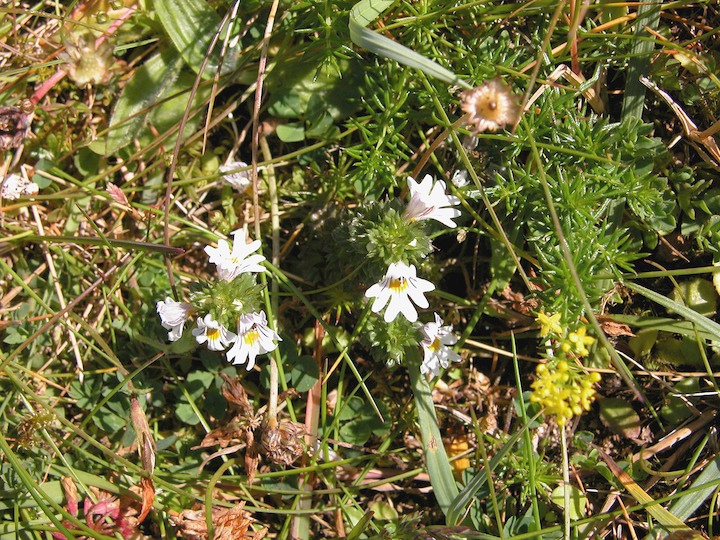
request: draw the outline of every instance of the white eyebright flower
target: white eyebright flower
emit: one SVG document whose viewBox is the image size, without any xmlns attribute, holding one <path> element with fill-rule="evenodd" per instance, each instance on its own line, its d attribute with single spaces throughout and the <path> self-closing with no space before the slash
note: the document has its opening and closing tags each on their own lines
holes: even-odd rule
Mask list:
<svg viewBox="0 0 720 540">
<path fill-rule="evenodd" d="M 246 233 L 242 228 L 232 233 L 234 239 L 232 249 L 227 241 L 223 239 L 219 240 L 217 249 L 211 246 L 205 246 L 205 251 L 209 257 L 209 261 L 217 266 L 218 276 L 225 281 L 230 281 L 240 274 L 247 272 L 264 272 L 265 268 L 259 264 L 266 259 L 262 254 L 250 254 L 260 248 L 261 242 L 256 240 L 248 244 L 247 241 Z"/>
<path fill-rule="evenodd" d="M 250 175 L 250 171 L 238 171 L 238 169 L 242 169 L 248 167 L 247 163 L 240 161 L 231 161 L 226 164 L 219 167 L 219 170 L 223 175 L 224 180 L 228 182 L 234 189 L 241 193 L 247 190 L 251 184 Z"/>
<path fill-rule="evenodd" d="M 167 297 L 164 301 L 158 301 L 156 305 L 156 309 L 161 319 L 162 326 L 169 331 L 168 336 L 169 341 L 177 341 L 182 335 L 185 324 L 190 316 L 195 310 L 194 306 L 188 303 L 175 301 L 171 297 Z"/>
<path fill-rule="evenodd" d="M 452 333 L 452 325 L 442 326 L 443 320 L 435 313 L 435 322 L 426 323 L 420 330 L 424 337 L 421 343 L 424 353 L 424 358 L 420 368 L 422 374 L 427 374 L 432 373 L 433 376 L 439 376 L 441 367 L 443 369 L 447 368 L 450 362 L 459 362 L 461 357 L 447 346 L 457 343 L 457 338 Z"/>
<path fill-rule="evenodd" d="M 191 331 L 199 344 L 207 343 L 208 349 L 214 351 L 223 351 L 237 336 L 228 330 L 218 322 L 214 320 L 211 314 L 207 314 L 205 317 L 197 319 L 197 327 Z"/>
<path fill-rule="evenodd" d="M 407 181 L 411 197 L 404 214 L 405 219 L 409 221 L 416 220 L 434 219 L 449 227 L 457 227 L 452 218 L 460 217 L 461 213 L 458 209 L 452 207 L 460 203 L 460 199 L 452 195 L 446 195 L 446 185 L 444 181 L 439 180 L 433 184 L 433 177 L 428 173 L 419 184 L 410 176 Z"/>
<path fill-rule="evenodd" d="M 456 170 L 453 174 L 451 181 L 455 186 L 457 188 L 461 188 L 466 186 L 469 184 L 468 175 L 468 170 Z"/>
<path fill-rule="evenodd" d="M 260 354 L 268 353 L 277 347 L 277 341 L 281 341 L 280 336 L 267 325 L 267 320 L 265 312 L 261 312 L 242 315 L 239 320 L 237 329 L 238 333 L 233 346 L 226 353 L 228 362 L 230 362 L 234 365 L 239 365 L 247 363 L 246 368 L 249 372 L 254 367 L 256 358 Z"/>
<path fill-rule="evenodd" d="M 2 176 L 0 179 L 2 186 L 0 193 L 1 198 L 9 200 L 16 200 L 22 197 L 31 196 L 37 194 L 39 190 L 39 188 L 37 184 L 28 180 L 22 176 L 17 174 L 9 174 L 5 179 L 2 183 Z"/>
<path fill-rule="evenodd" d="M 435 286 L 429 281 L 416 277 L 416 269 L 414 265 L 408 266 L 400 261 L 389 265 L 386 275 L 382 280 L 368 289 L 365 294 L 367 298 L 376 298 L 371 308 L 373 312 L 378 313 L 389 303 L 384 315 L 384 320 L 391 323 L 399 313 L 403 314 L 409 322 L 413 322 L 417 320 L 418 315 L 412 301 L 419 307 L 426 308 L 429 304 L 423 293 L 434 290 Z"/>
</svg>

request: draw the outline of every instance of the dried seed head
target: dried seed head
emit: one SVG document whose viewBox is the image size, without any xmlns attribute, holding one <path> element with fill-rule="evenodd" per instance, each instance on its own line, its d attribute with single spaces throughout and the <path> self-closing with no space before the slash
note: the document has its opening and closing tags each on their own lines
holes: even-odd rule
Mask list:
<svg viewBox="0 0 720 540">
<path fill-rule="evenodd" d="M 244 500 L 231 509 L 221 508 L 213 508 L 212 513 L 213 524 L 215 529 L 213 537 L 217 540 L 260 540 L 266 536 L 268 529 L 262 529 L 256 533 L 249 529 L 255 521 L 250 513 L 244 510 Z M 208 540 L 208 533 L 204 507 L 199 509 L 185 509 L 179 515 L 171 512 L 170 520 L 176 528 L 180 537 L 190 540 Z"/>
<path fill-rule="evenodd" d="M 17 148 L 21 145 L 30 132 L 30 127 L 33 117 L 34 105 L 32 101 L 26 99 L 21 102 L 20 106 L 4 106 L 0 107 L 0 151 Z"/>
<path fill-rule="evenodd" d="M 287 466 L 290 465 L 300 457 L 304 453 L 303 439 L 305 432 L 304 424 L 288 421 L 282 421 L 272 427 L 266 424 L 261 427 L 261 433 L 260 444 L 263 454 L 270 460 L 275 463 L 281 463 Z"/>
<path fill-rule="evenodd" d="M 503 83 L 501 79 L 496 78 L 470 90 L 461 92 L 461 108 L 468 116 L 468 124 L 474 125 L 475 132 L 496 131 L 507 125 L 516 123 L 519 118 L 520 110 L 516 97 L 507 85 Z"/>
</svg>

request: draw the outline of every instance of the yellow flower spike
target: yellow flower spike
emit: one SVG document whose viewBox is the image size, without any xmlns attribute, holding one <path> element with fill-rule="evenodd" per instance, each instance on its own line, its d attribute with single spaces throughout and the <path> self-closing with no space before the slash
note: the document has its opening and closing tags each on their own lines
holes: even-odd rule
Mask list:
<svg viewBox="0 0 720 540">
<path fill-rule="evenodd" d="M 536 320 L 540 325 L 540 329 L 539 333 L 541 337 L 545 337 L 551 333 L 560 336 L 565 332 L 560 322 L 561 318 L 561 314 L 557 313 L 550 315 L 547 314 L 543 311 L 538 314 Z"/>
</svg>

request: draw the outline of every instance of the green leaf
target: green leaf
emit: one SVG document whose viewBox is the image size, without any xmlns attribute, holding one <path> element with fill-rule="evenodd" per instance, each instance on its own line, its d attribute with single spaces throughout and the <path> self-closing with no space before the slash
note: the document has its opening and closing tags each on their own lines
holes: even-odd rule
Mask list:
<svg viewBox="0 0 720 540">
<path fill-rule="evenodd" d="M 146 138 L 148 143 L 158 138 L 150 135 L 146 127 L 149 122 L 160 135 L 178 126 L 190 99 L 186 91 L 191 88 L 194 82 L 194 76 L 182 72 L 183 62 L 180 56 L 170 49 L 165 49 L 138 68 L 123 89 L 114 110 L 104 151 L 105 155 L 111 154 L 126 146 L 135 139 Z M 191 132 L 197 124 L 197 120 L 186 125 L 186 133 Z M 198 91 L 198 101 L 205 94 Z M 171 138 L 165 141 L 167 146 L 173 142 Z M 91 147 L 94 151 L 99 149 L 97 145 Z"/>
<path fill-rule="evenodd" d="M 175 408 L 175 413 L 179 420 L 186 424 L 191 425 L 196 425 L 200 422 L 200 418 L 197 415 L 194 408 L 188 403 L 179 403 Z"/>
<path fill-rule="evenodd" d="M 388 419 L 385 423 L 381 423 L 378 418 L 377 414 L 371 404 L 357 396 L 353 396 L 345 405 L 338 415 L 338 419 L 341 425 L 339 432 L 342 439 L 347 442 L 357 445 L 364 445 L 373 434 L 380 436 L 384 435 L 390 428 L 389 420 L 390 414 L 388 407 L 381 401 L 377 402 L 378 409 L 384 418 Z"/>
<path fill-rule="evenodd" d="M 576 520 L 585 517 L 588 503 L 587 497 L 575 486 L 569 484 L 570 505 L 569 512 L 571 520 Z M 566 486 L 558 486 L 552 491 L 551 496 L 552 501 L 559 506 L 564 509 L 565 504 L 564 491 Z"/>
<path fill-rule="evenodd" d="M 707 498 L 715 492 L 720 484 L 720 456 L 717 456 L 714 460 L 704 467 L 701 472 L 688 489 L 684 491 L 674 504 L 669 508 L 670 512 L 679 519 L 684 521 L 691 517 L 698 507 L 702 505 Z"/>
<path fill-rule="evenodd" d="M 671 295 L 671 299 L 676 302 L 683 304 L 704 316 L 709 317 L 715 314 L 717 307 L 717 299 L 718 295 L 711 281 L 700 278 L 695 278 L 678 283 L 678 287 L 673 289 Z"/>
<path fill-rule="evenodd" d="M 619 398 L 603 398 L 598 400 L 600 411 L 600 419 L 610 430 L 627 438 L 635 439 L 640 436 L 641 425 L 641 421 L 639 416 L 634 409 L 626 400 Z"/>
<path fill-rule="evenodd" d="M 277 126 L 276 132 L 280 140 L 287 143 L 294 142 L 302 142 L 305 138 L 305 130 L 303 122 L 291 122 L 293 123 L 281 124 Z"/>
<path fill-rule="evenodd" d="M 628 288 L 636 292 L 674 312 L 697 325 L 699 329 L 708 333 L 711 340 L 720 341 L 720 324 L 719 324 L 689 308 L 675 302 L 661 294 L 629 281 L 625 281 L 624 285 Z"/>
<path fill-rule="evenodd" d="M 621 119 L 632 118 L 641 119 L 645 100 L 646 87 L 640 82 L 640 77 L 648 74 L 650 66 L 651 57 L 656 43 L 648 30 L 652 31 L 657 30 L 663 5 L 661 1 L 659 4 L 651 3 L 640 3 L 637 10 L 637 17 L 635 21 L 635 37 L 632 48 L 631 56 L 628 65 L 627 76 L 621 114 Z"/>
<path fill-rule="evenodd" d="M 661 408 L 661 416 L 673 426 L 679 425 L 682 421 L 691 416 L 693 412 L 686 402 L 696 403 L 699 398 L 690 396 L 687 394 L 696 394 L 700 392 L 700 381 L 698 377 L 686 377 L 674 385 L 672 394 L 668 395 L 666 403 Z"/>
<path fill-rule="evenodd" d="M 295 358 L 290 375 L 293 386 L 297 392 L 302 393 L 309 391 L 319 379 L 319 369 L 316 360 L 310 356 L 305 355 Z"/>
<path fill-rule="evenodd" d="M 213 9 L 203 0 L 155 0 L 154 5 L 157 14 L 165 30 L 185 62 L 195 73 L 199 73 L 203 63 L 212 43 L 213 38 L 221 24 L 221 19 Z M 209 78 L 215 73 L 220 63 L 221 42 L 219 40 L 210 56 L 204 72 Z M 223 73 L 233 69 L 236 55 L 226 54 L 223 60 Z"/>
</svg>

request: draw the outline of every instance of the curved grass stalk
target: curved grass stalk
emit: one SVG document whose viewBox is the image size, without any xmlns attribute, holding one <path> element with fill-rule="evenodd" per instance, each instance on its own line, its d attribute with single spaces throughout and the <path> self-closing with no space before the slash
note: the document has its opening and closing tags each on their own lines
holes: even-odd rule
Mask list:
<svg viewBox="0 0 720 540">
<path fill-rule="evenodd" d="M 473 87 L 469 84 L 454 73 L 441 65 L 384 36 L 365 28 L 386 9 L 393 4 L 394 0 L 361 0 L 350 10 L 349 27 L 351 40 L 357 45 L 379 55 L 396 61 L 404 65 L 418 69 L 427 74 L 451 85 L 457 85 L 469 90 Z"/>
</svg>

